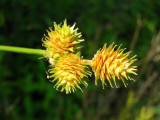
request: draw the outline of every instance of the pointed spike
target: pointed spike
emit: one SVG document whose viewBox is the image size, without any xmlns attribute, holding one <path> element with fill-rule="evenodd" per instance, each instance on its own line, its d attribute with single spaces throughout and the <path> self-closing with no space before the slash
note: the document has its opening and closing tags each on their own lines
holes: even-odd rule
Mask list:
<svg viewBox="0 0 160 120">
<path fill-rule="evenodd" d="M 133 71 L 138 70 L 136 69 L 131 68 L 126 71 L 131 74 L 138 75 L 136 72 Z"/>
<path fill-rule="evenodd" d="M 124 71 L 120 74 L 128 80 L 128 78 L 125 71 Z"/>
<path fill-rule="evenodd" d="M 70 49 L 69 47 L 69 51 L 74 52 L 74 48 L 72 46 Z"/>
<path fill-rule="evenodd" d="M 61 90 L 61 92 L 63 92 L 65 88 L 65 86 L 63 86 Z"/>
<path fill-rule="evenodd" d="M 61 82 L 57 85 L 57 89 L 65 83 Z"/>
<path fill-rule="evenodd" d="M 116 43 L 113 42 L 108 48 L 108 49 L 112 49 L 114 44 Z"/>
<path fill-rule="evenodd" d="M 106 79 L 108 80 L 111 87 L 112 88 L 114 88 L 112 84 L 110 79 Z"/>
<path fill-rule="evenodd" d="M 135 62 L 136 61 L 138 60 L 136 59 L 129 59 L 131 64 Z"/>
<path fill-rule="evenodd" d="M 85 39 L 81 39 L 77 41 L 82 42 L 85 41 L 83 40 Z"/>
<path fill-rule="evenodd" d="M 114 88 L 110 79 L 107 73 L 106 76 L 106 77 L 112 89 L 113 88 Z"/>
<path fill-rule="evenodd" d="M 117 83 L 115 77 L 115 75 L 112 75 L 112 78 L 114 82 L 116 88 L 118 88 Z"/>
<path fill-rule="evenodd" d="M 63 26 L 67 27 L 67 20 L 65 18 Z"/>
<path fill-rule="evenodd" d="M 77 84 L 75 84 L 77 88 L 79 88 L 83 93 L 83 91 L 79 85 Z"/>
<path fill-rule="evenodd" d="M 127 58 L 131 52 L 130 50 L 129 52 L 127 52 L 124 54 L 122 55 L 126 58 Z"/>
<path fill-rule="evenodd" d="M 136 57 L 138 56 L 136 55 L 135 55 L 129 59 L 132 60 Z"/>
<path fill-rule="evenodd" d="M 59 26 L 55 23 L 57 22 L 54 22 L 54 27 L 56 31 L 58 27 Z"/>
<path fill-rule="evenodd" d="M 105 43 L 103 47 L 103 49 L 106 49 L 107 45 L 107 43 Z"/>
<path fill-rule="evenodd" d="M 137 68 L 137 66 L 132 66 L 132 68 Z"/>
<path fill-rule="evenodd" d="M 123 78 L 121 78 L 123 83 L 126 88 L 127 86 L 127 84 Z"/>
<path fill-rule="evenodd" d="M 127 49 L 126 48 L 122 49 L 122 51 L 118 54 L 123 54 L 123 52 Z"/>
<path fill-rule="evenodd" d="M 120 44 L 116 51 L 119 52 L 120 48 L 121 48 L 122 44 Z"/>
<path fill-rule="evenodd" d="M 61 82 L 59 81 L 54 85 L 54 87 L 58 87 L 56 86 Z"/>
<path fill-rule="evenodd" d="M 97 87 L 97 81 L 98 81 L 97 77 L 95 77 L 95 84 Z"/>
<path fill-rule="evenodd" d="M 114 50 L 117 46 L 118 45 L 114 45 L 114 47 L 112 49 Z"/>
<path fill-rule="evenodd" d="M 73 30 L 76 24 L 75 22 L 71 28 L 71 30 Z"/>
</svg>

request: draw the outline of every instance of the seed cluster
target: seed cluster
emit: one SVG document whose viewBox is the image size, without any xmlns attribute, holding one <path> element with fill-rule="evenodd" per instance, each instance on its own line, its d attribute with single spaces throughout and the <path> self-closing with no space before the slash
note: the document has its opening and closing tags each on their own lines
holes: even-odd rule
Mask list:
<svg viewBox="0 0 160 120">
<path fill-rule="evenodd" d="M 107 49 L 105 44 L 102 50 L 98 50 L 94 57 L 92 61 L 92 65 L 91 65 L 94 72 L 95 72 L 95 76 L 96 80 L 95 79 L 95 84 L 97 84 L 97 80 L 100 78 L 102 82 L 103 88 L 106 83 L 106 81 L 105 83 L 106 78 L 112 88 L 114 87 L 112 83 L 114 83 L 116 88 L 120 87 L 119 86 L 117 83 L 116 79 L 121 80 L 126 88 L 127 84 L 125 81 L 125 79 L 130 80 L 128 79 L 133 80 L 130 76 L 129 74 L 133 74 L 137 75 L 135 71 L 137 71 L 137 66 L 132 66 L 132 64 L 135 60 L 136 62 L 135 56 L 131 57 L 133 58 L 128 59 L 130 52 L 125 53 L 125 54 L 123 53 L 125 49 L 120 49 L 121 46 L 119 46 L 117 50 L 115 50 L 116 46 L 113 42 Z"/>
<path fill-rule="evenodd" d="M 107 81 L 112 88 L 114 87 L 118 88 L 119 86 L 118 81 L 122 81 L 125 87 L 127 86 L 125 79 L 129 80 L 133 80 L 130 76 L 130 74 L 135 74 L 136 76 L 137 67 L 132 65 L 136 59 L 134 55 L 132 58 L 128 58 L 128 57 L 130 53 L 131 52 L 123 53 L 125 49 L 120 49 L 120 45 L 115 51 L 116 45 L 112 44 L 107 48 L 105 44 L 102 50 L 98 50 L 93 59 L 92 60 L 88 60 L 82 59 L 84 58 L 80 56 L 80 42 L 84 41 L 81 37 L 81 33 L 78 33 L 78 29 L 79 28 L 75 29 L 75 24 L 72 26 L 67 25 L 67 21 L 65 20 L 63 24 L 64 25 L 58 25 L 54 22 L 54 30 L 50 28 L 47 31 L 48 35 L 45 35 L 43 39 L 42 38 L 43 44 L 43 45 L 46 49 L 45 51 L 45 55 L 44 55 L 49 61 L 51 69 L 49 70 L 50 74 L 51 74 L 49 78 L 54 78 L 50 81 L 53 82 L 54 86 L 57 90 L 66 91 L 66 94 L 70 93 L 75 92 L 77 88 L 81 90 L 82 91 L 81 85 L 83 85 L 87 87 L 88 83 L 87 85 L 86 79 L 91 73 L 88 69 L 88 65 L 90 65 L 95 75 L 95 82 L 96 86 L 99 79 L 102 81 L 102 86 L 107 85 Z"/>
<path fill-rule="evenodd" d="M 75 91 L 76 89 L 77 88 L 81 90 L 82 91 L 80 84 L 82 84 L 86 86 L 86 88 L 88 84 L 87 83 L 83 78 L 85 77 L 89 77 L 87 76 L 92 74 L 90 73 L 92 72 L 88 71 L 88 70 L 85 62 L 81 58 L 79 53 L 75 54 L 70 54 L 62 56 L 57 62 L 56 65 L 52 65 L 52 69 L 50 69 L 50 73 L 54 74 L 51 77 L 55 78 L 52 81 L 52 82 L 57 81 L 57 83 L 55 85 L 56 88 L 62 87 L 61 90 L 62 91 L 64 91 L 65 90 L 67 94 Z"/>
<path fill-rule="evenodd" d="M 58 24 L 54 23 L 54 29 L 56 30 L 52 30 L 52 28 L 49 28 L 49 30 L 47 30 L 48 36 L 45 35 L 44 39 L 43 40 L 43 46 L 47 48 L 46 51 L 46 52 L 45 56 L 47 57 L 51 57 L 55 59 L 59 57 L 64 54 L 72 53 L 77 52 L 75 51 L 81 48 L 81 46 L 79 46 L 79 43 L 85 40 L 81 39 L 80 40 L 81 34 L 82 33 L 77 33 L 78 29 L 79 28 L 75 29 L 74 30 L 75 24 L 71 27 L 66 25 L 68 24 L 67 23 L 65 19 L 63 26 L 62 24 L 62 28 L 61 25 L 56 25 Z"/>
</svg>

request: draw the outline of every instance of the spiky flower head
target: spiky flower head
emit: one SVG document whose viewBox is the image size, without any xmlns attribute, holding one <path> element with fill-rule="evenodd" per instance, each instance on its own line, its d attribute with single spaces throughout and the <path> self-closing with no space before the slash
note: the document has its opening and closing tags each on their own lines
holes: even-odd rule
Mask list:
<svg viewBox="0 0 160 120">
<path fill-rule="evenodd" d="M 46 48 L 46 53 L 45 55 L 47 58 L 51 58 L 55 59 L 59 57 L 64 54 L 69 53 L 73 53 L 80 48 L 79 44 L 81 41 L 85 41 L 82 39 L 80 39 L 81 35 L 81 33 L 78 33 L 78 28 L 74 29 L 75 25 L 75 23 L 71 28 L 68 24 L 67 26 L 67 21 L 65 20 L 63 24 L 64 25 L 56 25 L 58 24 L 54 23 L 54 30 L 51 28 L 50 27 L 48 31 L 47 29 L 48 35 L 47 37 L 46 34 L 44 38 L 43 39 L 43 46 L 47 47 Z"/>
<path fill-rule="evenodd" d="M 115 86 L 111 85 L 114 83 L 116 88 L 120 87 L 119 86 L 119 84 L 117 82 L 121 79 L 125 87 L 127 86 L 125 79 L 129 80 L 133 80 L 130 76 L 130 74 L 134 74 L 137 75 L 135 71 L 136 71 L 137 66 L 132 66 L 132 63 L 136 60 L 134 55 L 132 58 L 128 58 L 128 57 L 130 53 L 131 52 L 123 53 L 125 49 L 120 49 L 121 45 L 115 51 L 116 46 L 113 42 L 107 49 L 105 44 L 102 50 L 98 50 L 93 59 L 92 58 L 92 63 L 91 65 L 93 70 L 95 74 L 95 83 L 96 85 L 99 78 L 102 82 L 103 89 L 106 82 L 105 80 L 107 80 L 112 88 Z M 119 80 L 116 80 L 117 79 Z"/>
<path fill-rule="evenodd" d="M 87 65 L 80 56 L 80 54 L 78 53 L 76 54 L 67 54 L 63 56 L 62 55 L 56 63 L 54 63 L 56 64 L 51 66 L 54 68 L 50 69 L 50 73 L 52 73 L 51 77 L 55 77 L 54 78 L 52 81 L 52 82 L 56 82 L 55 86 L 58 90 L 59 86 L 61 89 L 61 91 L 63 91 L 65 90 L 67 94 L 73 92 L 78 88 L 81 90 L 80 84 L 82 84 L 86 86 L 88 85 L 84 78 L 88 77 L 88 75 L 92 75 L 90 74 L 92 73 L 87 70 L 88 69 L 86 65 Z"/>
</svg>

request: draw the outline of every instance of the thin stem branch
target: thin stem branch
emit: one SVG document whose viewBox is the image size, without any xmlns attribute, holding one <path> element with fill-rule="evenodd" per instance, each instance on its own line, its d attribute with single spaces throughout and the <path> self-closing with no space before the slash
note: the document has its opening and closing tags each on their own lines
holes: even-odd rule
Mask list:
<svg viewBox="0 0 160 120">
<path fill-rule="evenodd" d="M 83 60 L 84 62 L 91 66 L 92 64 L 92 60 L 84 59 Z"/>
<path fill-rule="evenodd" d="M 141 15 L 138 15 L 137 20 L 137 26 L 134 33 L 133 38 L 130 45 L 130 50 L 133 51 L 134 51 L 135 46 L 138 40 L 138 38 L 140 34 L 140 32 L 142 28 L 144 23 L 142 22 L 144 22 L 141 17 Z"/>
<path fill-rule="evenodd" d="M 10 46 L 0 45 L 0 51 L 4 51 L 13 52 L 19 53 L 30 54 L 43 55 L 44 54 L 44 50 L 38 49 L 25 48 L 21 47 L 14 47 Z"/>
</svg>

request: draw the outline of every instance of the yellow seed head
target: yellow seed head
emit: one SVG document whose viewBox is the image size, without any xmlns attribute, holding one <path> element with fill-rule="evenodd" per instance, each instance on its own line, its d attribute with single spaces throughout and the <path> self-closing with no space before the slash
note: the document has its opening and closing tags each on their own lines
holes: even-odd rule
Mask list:
<svg viewBox="0 0 160 120">
<path fill-rule="evenodd" d="M 53 77 L 55 78 L 51 81 L 53 82 L 57 81 L 57 84 L 56 82 L 55 86 L 58 90 L 59 87 L 61 87 L 61 91 L 63 91 L 65 90 L 67 94 L 73 92 L 78 88 L 81 90 L 80 84 L 82 84 L 86 86 L 88 85 L 86 81 L 83 79 L 89 75 L 91 75 L 91 72 L 88 71 L 87 68 L 86 64 L 80 56 L 80 54 L 78 53 L 76 54 L 68 54 L 61 56 L 57 62 L 55 63 L 56 64 L 51 66 L 54 68 L 50 69 L 50 73 L 52 73 L 51 77 Z"/>
<path fill-rule="evenodd" d="M 98 50 L 93 59 L 92 58 L 92 63 L 91 65 L 93 70 L 95 74 L 95 84 L 97 84 L 97 80 L 100 78 L 101 79 L 103 88 L 106 83 L 105 79 L 106 80 L 107 79 L 109 83 L 112 88 L 115 86 L 111 85 L 114 83 L 116 88 L 120 87 L 119 86 L 116 79 L 121 80 L 126 88 L 127 84 L 125 81 L 125 79 L 129 80 L 133 80 L 130 76 L 130 74 L 134 74 L 137 75 L 135 71 L 137 71 L 137 66 L 132 66 L 132 63 L 136 60 L 134 55 L 132 58 L 128 58 L 128 57 L 130 53 L 131 52 L 123 53 L 125 49 L 120 49 L 121 46 L 118 47 L 116 51 L 115 49 L 116 45 L 115 46 L 113 42 L 107 49 L 105 44 L 102 50 Z"/>
<path fill-rule="evenodd" d="M 79 38 L 81 37 L 81 33 L 77 33 L 78 29 L 79 28 L 75 29 L 74 30 L 75 24 L 71 27 L 68 25 L 67 24 L 66 19 L 61 27 L 61 25 L 56 25 L 58 24 L 54 23 L 54 29 L 53 31 L 50 27 L 48 31 L 47 29 L 48 35 L 47 37 L 46 34 L 44 38 L 43 39 L 43 46 L 47 47 L 46 48 L 46 52 L 45 56 L 48 58 L 52 58 L 54 59 L 59 57 L 64 54 L 71 53 L 73 53 L 80 48 L 82 48 L 79 45 L 80 42 L 84 40 Z"/>
</svg>

